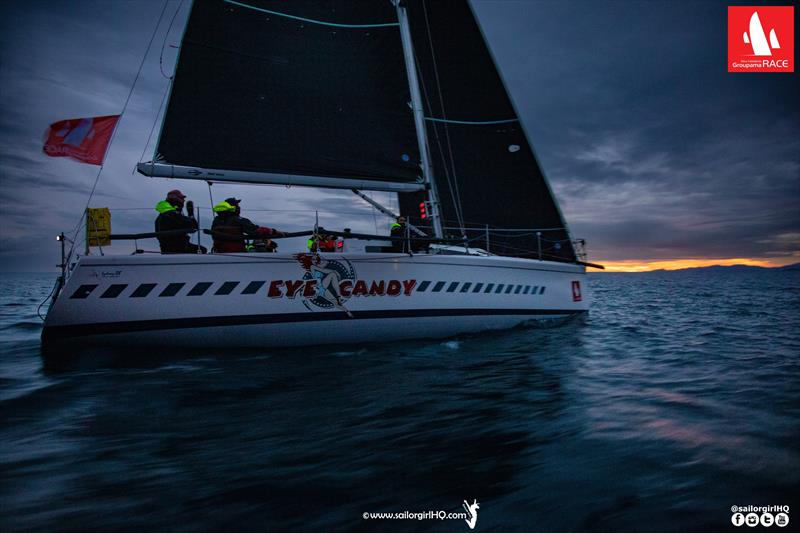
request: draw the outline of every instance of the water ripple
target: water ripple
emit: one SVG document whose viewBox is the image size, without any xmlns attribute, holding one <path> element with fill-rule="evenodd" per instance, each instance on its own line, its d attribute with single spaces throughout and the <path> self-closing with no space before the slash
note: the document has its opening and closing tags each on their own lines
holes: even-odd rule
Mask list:
<svg viewBox="0 0 800 533">
<path fill-rule="evenodd" d="M 800 272 L 710 272 L 590 275 L 595 304 L 589 316 L 557 327 L 529 328 L 456 339 L 350 347 L 156 354 L 98 348 L 65 361 L 41 361 L 35 307 L 53 286 L 50 277 L 32 276 L 0 280 L 0 397 L 3 530 L 153 528 L 210 529 L 240 526 L 273 529 L 354 529 L 363 527 L 362 512 L 443 509 L 460 512 L 462 500 L 475 498 L 481 503 L 478 527 L 493 530 L 718 530 L 729 525 L 731 504 L 789 504 L 800 485 L 800 397 Z M 451 523 L 425 523 L 435 529 L 452 531 Z M 391 524 L 403 529 L 419 529 L 417 522 Z"/>
</svg>

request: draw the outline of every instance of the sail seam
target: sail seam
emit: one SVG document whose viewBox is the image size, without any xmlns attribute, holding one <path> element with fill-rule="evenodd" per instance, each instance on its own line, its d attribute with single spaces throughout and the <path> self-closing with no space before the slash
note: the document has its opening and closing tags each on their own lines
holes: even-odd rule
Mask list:
<svg viewBox="0 0 800 533">
<path fill-rule="evenodd" d="M 223 0 L 224 2 L 252 10 L 270 14 L 304 22 L 326 26 L 342 28 L 352 28 L 350 29 L 367 28 L 398 27 L 400 23 L 386 23 L 364 24 L 346 24 L 323 21 L 301 17 L 262 8 L 250 5 L 233 0 Z"/>
</svg>

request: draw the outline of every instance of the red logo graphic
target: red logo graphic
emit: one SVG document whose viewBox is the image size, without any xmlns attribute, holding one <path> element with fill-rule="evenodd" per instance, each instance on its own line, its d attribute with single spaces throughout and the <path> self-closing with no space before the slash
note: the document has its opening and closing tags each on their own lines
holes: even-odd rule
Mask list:
<svg viewBox="0 0 800 533">
<path fill-rule="evenodd" d="M 794 6 L 728 6 L 728 72 L 794 72 Z"/>
<path fill-rule="evenodd" d="M 578 281 L 572 281 L 572 292 L 573 300 L 574 302 L 578 302 L 582 301 L 582 297 L 581 293 L 580 282 Z"/>
</svg>

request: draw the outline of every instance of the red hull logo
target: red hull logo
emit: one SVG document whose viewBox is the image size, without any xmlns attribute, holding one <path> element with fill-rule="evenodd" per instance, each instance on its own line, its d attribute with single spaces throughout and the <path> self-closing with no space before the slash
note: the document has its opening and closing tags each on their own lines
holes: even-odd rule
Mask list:
<svg viewBox="0 0 800 533">
<path fill-rule="evenodd" d="M 728 72 L 794 72 L 794 6 L 728 6 Z"/>
<path fill-rule="evenodd" d="M 580 281 L 572 281 L 572 292 L 573 302 L 578 302 L 582 301 L 581 289 L 580 285 Z"/>
</svg>

